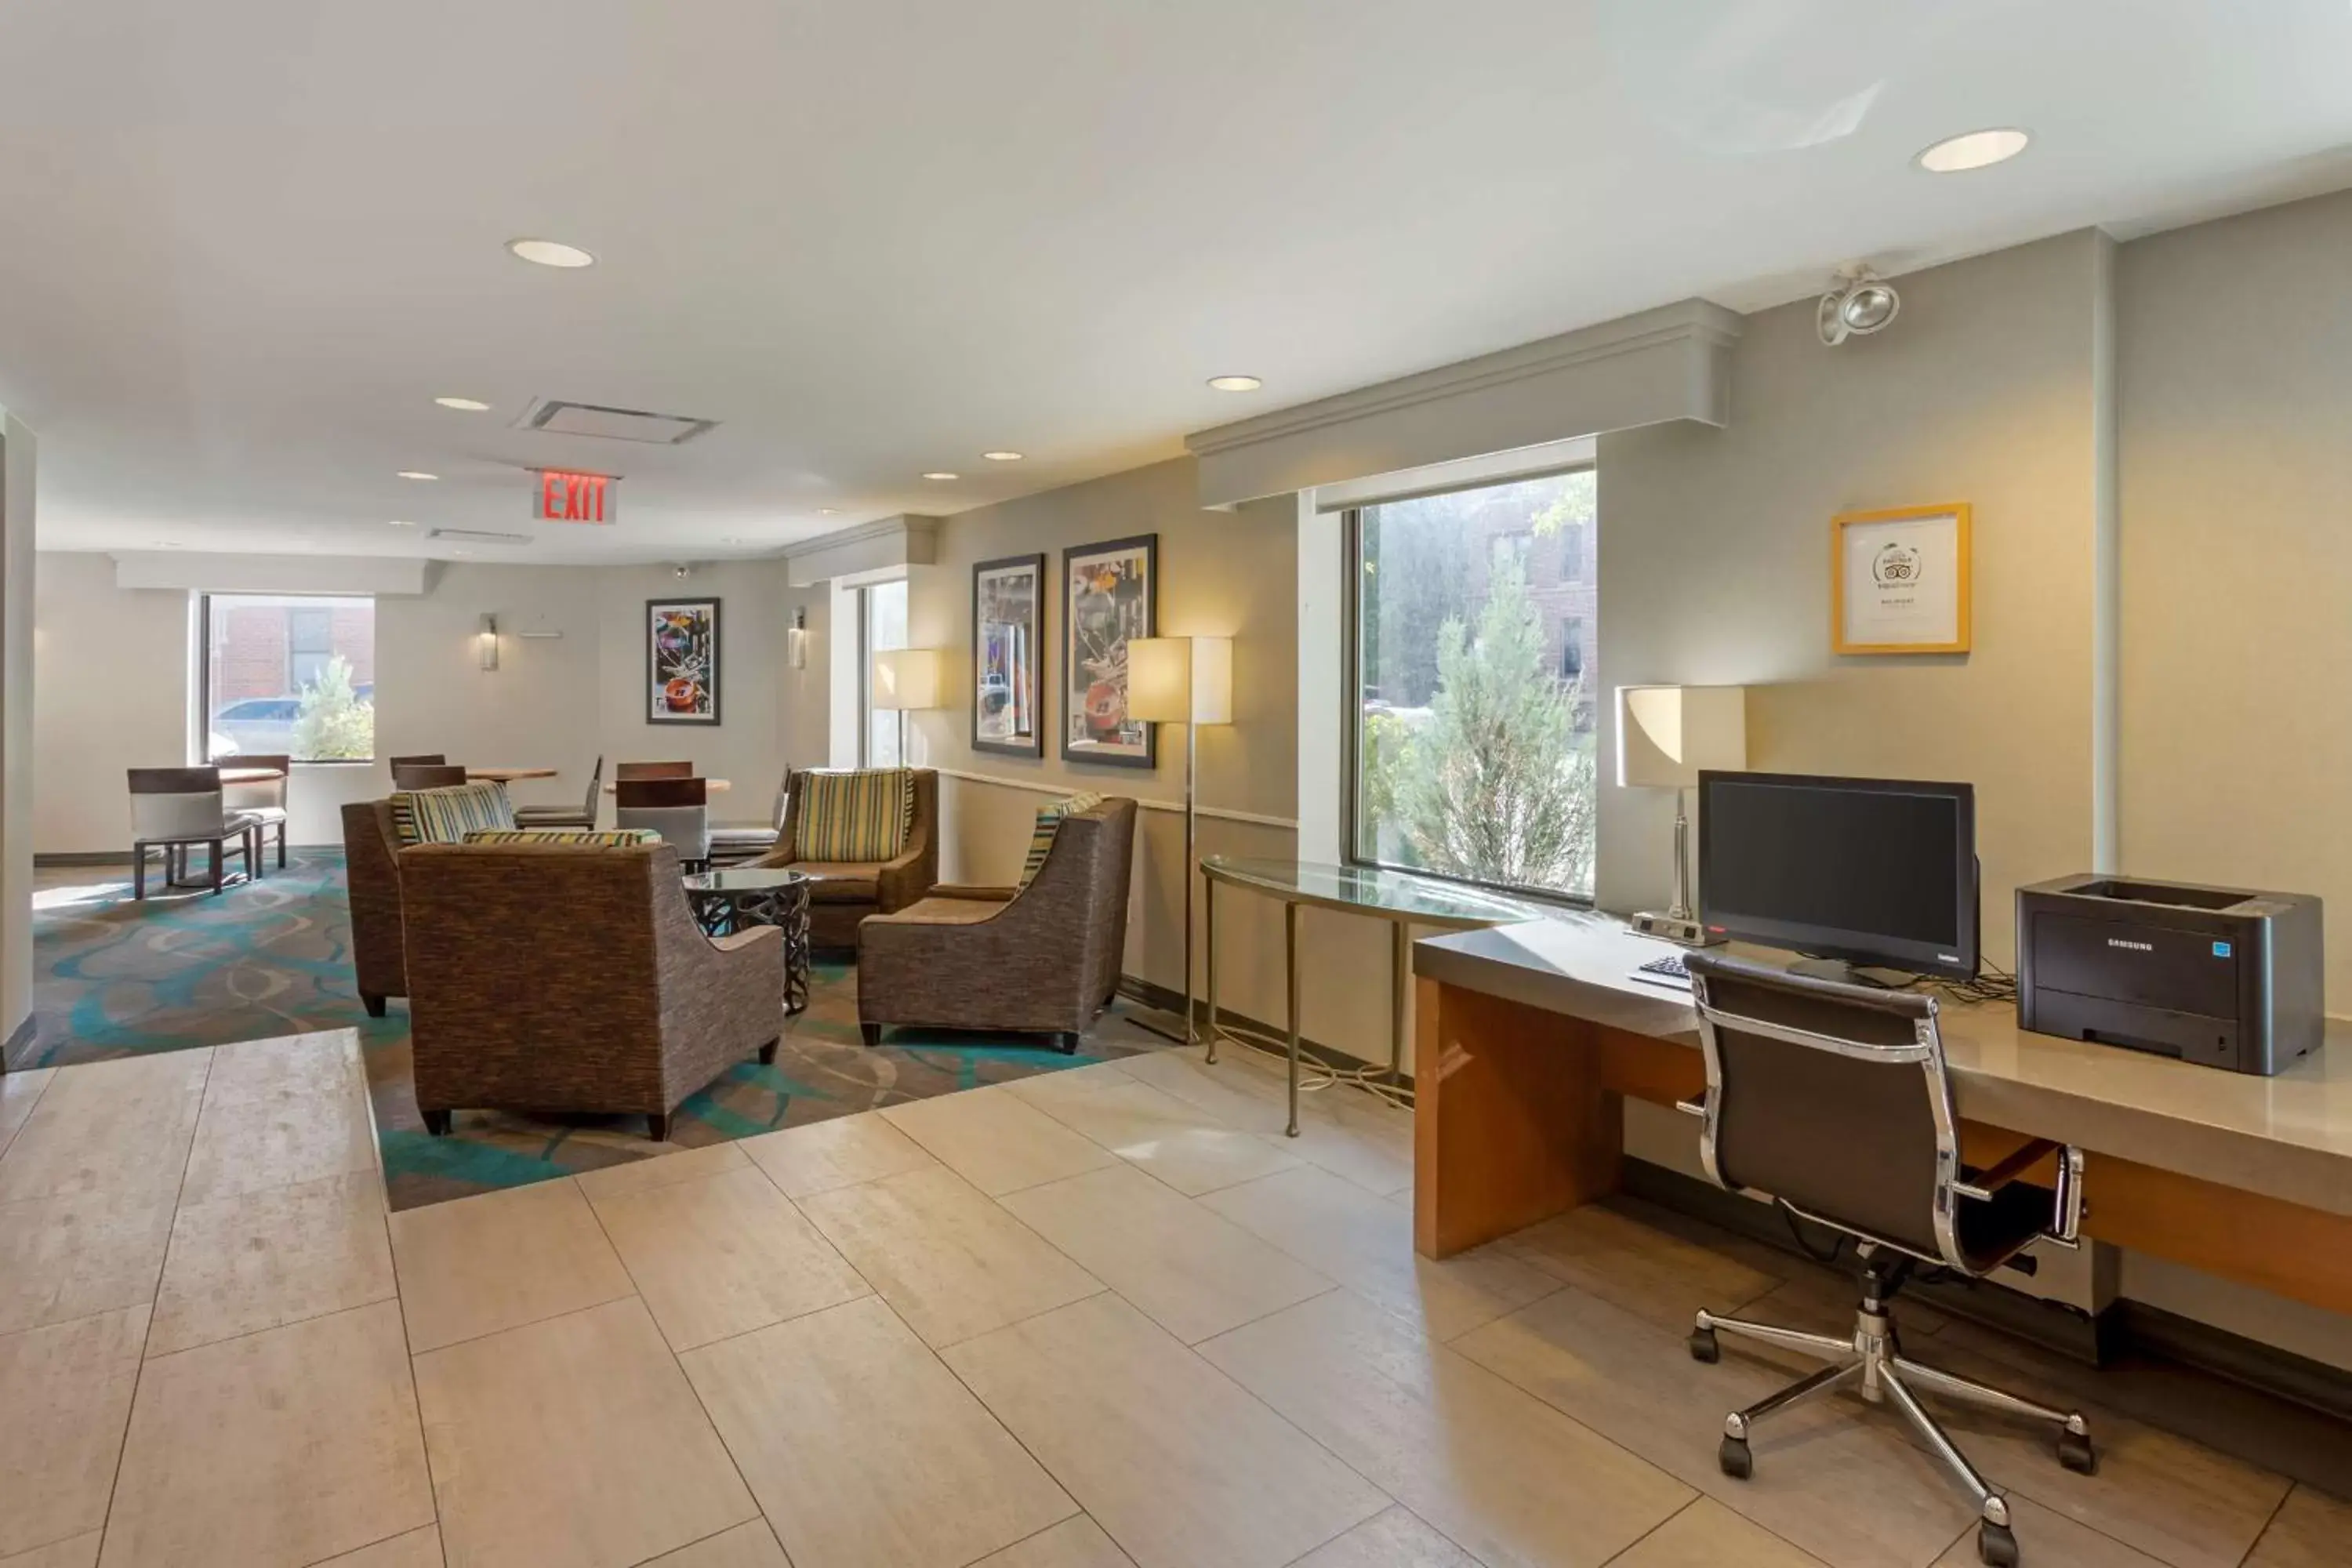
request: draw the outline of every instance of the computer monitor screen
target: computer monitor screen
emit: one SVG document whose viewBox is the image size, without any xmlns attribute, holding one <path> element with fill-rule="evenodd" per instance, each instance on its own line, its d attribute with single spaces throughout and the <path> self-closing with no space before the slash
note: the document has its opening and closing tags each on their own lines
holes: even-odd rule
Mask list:
<svg viewBox="0 0 2352 1568">
<path fill-rule="evenodd" d="M 1973 838 L 1973 790 L 1969 784 L 1704 771 L 1699 774 L 1700 917 L 1711 932 L 1853 963 L 1966 978 L 1975 975 L 1978 963 L 1978 892 Z"/>
</svg>

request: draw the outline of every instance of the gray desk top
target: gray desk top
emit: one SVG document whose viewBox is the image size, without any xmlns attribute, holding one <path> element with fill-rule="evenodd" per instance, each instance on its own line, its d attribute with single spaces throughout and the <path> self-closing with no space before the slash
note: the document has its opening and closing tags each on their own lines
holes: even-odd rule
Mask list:
<svg viewBox="0 0 2352 1568">
<path fill-rule="evenodd" d="M 2352 1215 L 2352 1020 L 2331 1019 L 2322 1050 L 2268 1079 L 2021 1030 L 2011 1005 L 1944 1003 L 1940 1020 L 1958 1110 L 1967 1118 L 2342 1215 Z M 1630 978 L 1637 965 L 1674 949 L 1638 936 L 1612 916 L 1570 915 L 1423 940 L 1414 945 L 1414 968 L 1423 977 L 1697 1048 L 1696 1016 L 1686 994 Z"/>
</svg>

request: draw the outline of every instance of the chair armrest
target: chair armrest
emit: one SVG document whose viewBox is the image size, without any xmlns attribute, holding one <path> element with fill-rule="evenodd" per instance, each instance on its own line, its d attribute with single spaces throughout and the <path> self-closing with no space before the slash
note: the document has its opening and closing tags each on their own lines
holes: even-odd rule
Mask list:
<svg viewBox="0 0 2352 1568">
<path fill-rule="evenodd" d="M 781 942 L 782 939 L 782 928 L 763 925 L 749 927 L 727 936 L 709 939 L 710 946 L 719 952 L 733 953 L 752 946 L 770 942 Z"/>
<path fill-rule="evenodd" d="M 1997 1191 L 2019 1180 L 2043 1159 L 2056 1155 L 2056 1179 L 2051 1227 L 2043 1233 L 2048 1239 L 2072 1248 L 2079 1244 L 2081 1220 L 2085 1210 L 2083 1179 L 2084 1159 L 2081 1150 L 2046 1139 L 2031 1140 L 2009 1155 L 1970 1178 L 1953 1181 L 1952 1191 L 1959 1197 L 1978 1201 L 1990 1201 Z"/>
<path fill-rule="evenodd" d="M 926 896 L 935 898 L 979 901 L 1009 902 L 1022 890 L 1013 886 L 973 885 L 940 883 L 933 886 Z"/>
<path fill-rule="evenodd" d="M 1676 1101 L 1674 1109 L 1686 1115 L 1702 1119 L 1706 1115 L 1707 1108 L 1706 1096 L 1705 1091 L 1690 1100 Z"/>
</svg>

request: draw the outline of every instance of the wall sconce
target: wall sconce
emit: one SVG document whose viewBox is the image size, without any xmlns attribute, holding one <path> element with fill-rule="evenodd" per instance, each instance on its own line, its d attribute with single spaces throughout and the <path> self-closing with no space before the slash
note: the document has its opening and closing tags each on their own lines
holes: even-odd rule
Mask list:
<svg viewBox="0 0 2352 1568">
<path fill-rule="evenodd" d="M 478 638 L 480 668 L 485 671 L 495 671 L 499 667 L 498 628 L 495 615 L 485 613 L 480 616 Z"/>
<path fill-rule="evenodd" d="M 795 608 L 793 625 L 787 631 L 787 662 L 790 668 L 796 670 L 805 670 L 807 660 L 806 607 Z"/>
</svg>

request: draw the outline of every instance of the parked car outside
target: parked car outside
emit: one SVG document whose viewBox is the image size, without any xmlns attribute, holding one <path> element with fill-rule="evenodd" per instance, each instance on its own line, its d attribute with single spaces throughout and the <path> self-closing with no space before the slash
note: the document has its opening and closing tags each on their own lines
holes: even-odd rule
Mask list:
<svg viewBox="0 0 2352 1568">
<path fill-rule="evenodd" d="M 249 753 L 290 754 L 296 751 L 293 737 L 300 709 L 299 694 L 237 700 L 215 711 L 208 737 L 209 754 L 214 758 Z M 354 686 L 353 695 L 362 701 L 373 701 L 373 682 Z"/>
</svg>

